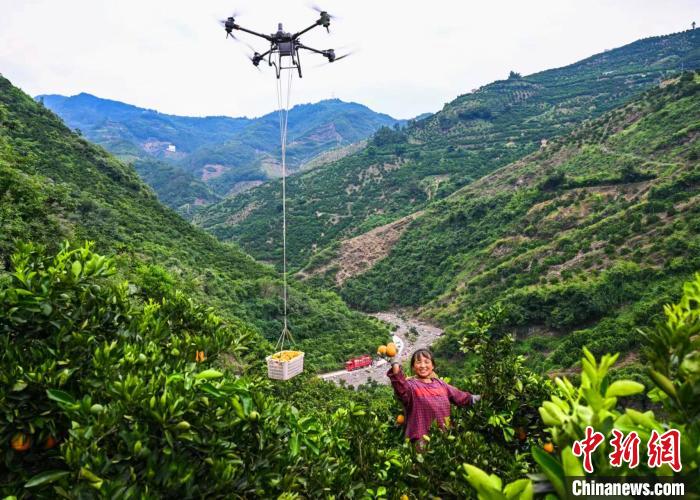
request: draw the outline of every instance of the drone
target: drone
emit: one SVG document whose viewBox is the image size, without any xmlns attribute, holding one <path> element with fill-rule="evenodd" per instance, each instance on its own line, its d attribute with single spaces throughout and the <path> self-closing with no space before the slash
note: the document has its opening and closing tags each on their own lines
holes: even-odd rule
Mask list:
<svg viewBox="0 0 700 500">
<path fill-rule="evenodd" d="M 255 51 L 249 58 L 256 68 L 266 57 L 269 66 L 274 66 L 278 80 L 283 69 L 297 69 L 300 79 L 302 75 L 302 71 L 300 59 L 300 49 L 306 50 L 327 57 L 329 63 L 339 60 L 349 55 L 336 56 L 334 49 L 319 50 L 305 45 L 299 40 L 300 36 L 319 26 L 325 27 L 328 32 L 332 17 L 327 11 L 319 11 L 320 15 L 314 24 L 294 34 L 284 31 L 283 24 L 279 22 L 277 32 L 269 35 L 253 31 L 236 24 L 234 16 L 228 17 L 225 21 L 221 21 L 227 33 L 226 37 L 231 37 L 238 40 L 232 32 L 238 30 L 264 39 L 270 42 L 270 49 L 263 53 Z M 288 59 L 283 62 L 283 57 Z"/>
</svg>

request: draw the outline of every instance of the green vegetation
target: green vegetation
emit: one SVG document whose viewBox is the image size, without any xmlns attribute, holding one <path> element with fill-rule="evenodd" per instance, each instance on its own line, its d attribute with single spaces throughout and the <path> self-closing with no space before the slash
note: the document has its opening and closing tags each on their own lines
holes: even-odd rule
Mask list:
<svg viewBox="0 0 700 500">
<path fill-rule="evenodd" d="M 269 341 L 275 342 L 282 329 L 281 277 L 270 267 L 259 264 L 234 245 L 222 244 L 161 205 L 133 169 L 68 130 L 55 115 L 4 80 L 0 78 L 0 265 L 0 278 L 9 265 L 9 257 L 21 241 L 33 241 L 55 251 L 62 240 L 95 242 L 96 251 L 115 254 L 124 277 L 135 283 L 145 296 L 159 297 L 175 286 L 205 304 L 215 307 L 224 318 L 241 318 Z M 386 340 L 387 330 L 377 322 L 351 310 L 332 292 L 322 292 L 292 280 L 290 295 L 290 327 L 299 348 L 308 352 L 308 370 L 335 369 L 351 356 L 373 351 L 372 347 Z"/>
<path fill-rule="evenodd" d="M 649 92 L 641 98 L 586 124 L 524 159 L 499 170 L 435 204 L 407 230 L 388 256 L 366 273 L 348 281 L 341 293 L 350 304 L 370 311 L 399 306 L 422 306 L 425 314 L 450 327 L 496 300 L 505 304 L 507 325 L 517 328 L 522 337 L 541 335 L 535 350 L 525 343 L 532 364 L 543 363 L 546 368 L 572 365 L 578 358 L 575 353 L 586 344 L 594 354 L 633 350 L 638 340 L 634 328 L 650 324 L 662 304 L 676 299 L 679 286 L 700 264 L 700 230 L 697 204 L 699 168 L 697 131 L 700 127 L 700 76 L 687 72 L 676 83 Z"/>
<path fill-rule="evenodd" d="M 449 103 L 437 114 L 409 124 L 404 130 L 381 129 L 362 151 L 320 168 L 295 176 L 288 183 L 289 244 L 288 255 L 297 269 L 302 269 L 316 253 L 341 241 L 437 203 L 452 193 L 500 167 L 507 165 L 540 148 L 541 142 L 567 133 L 587 119 L 600 116 L 681 70 L 700 67 L 700 35 L 695 30 L 671 35 L 646 39 L 589 58 L 572 65 L 531 75 L 494 82 Z M 270 183 L 212 206 L 197 215 L 195 222 L 222 240 L 237 242 L 254 257 L 279 263 L 279 214 L 281 205 L 279 184 Z"/>
<path fill-rule="evenodd" d="M 276 111 L 255 119 L 217 116 L 200 118 L 169 115 L 82 93 L 71 97 L 52 95 L 38 96 L 37 100 L 56 113 L 72 128 L 77 130 L 91 141 L 102 146 L 125 161 L 133 161 L 137 172 L 155 191 L 162 202 L 188 218 L 200 208 L 242 188 L 247 184 L 281 176 L 278 165 L 280 152 L 279 120 Z M 382 126 L 393 125 L 397 121 L 387 115 L 376 113 L 363 105 L 332 99 L 316 103 L 295 106 L 289 113 L 287 166 L 292 172 L 326 151 L 360 141 Z M 168 146 L 175 146 L 175 151 L 168 150 Z"/>
<path fill-rule="evenodd" d="M 700 476 L 697 472 L 700 464 L 700 406 L 697 396 L 700 387 L 700 273 L 695 280 L 684 285 L 684 293 L 679 303 L 665 307 L 665 321 L 659 321 L 655 329 L 643 333 L 647 348 L 646 352 L 650 365 L 648 372 L 654 383 L 647 395 L 665 418 L 657 417 L 652 409 L 643 412 L 631 405 L 621 408 L 619 402 L 644 391 L 644 385 L 630 380 L 618 380 L 611 382 L 609 370 L 619 356 L 604 355 L 599 363 L 585 347 L 580 384 L 576 386 L 565 377 L 556 379 L 557 392 L 539 408 L 542 421 L 547 425 L 557 453 L 552 457 L 540 449 L 532 449 L 532 455 L 545 479 L 558 498 L 569 498 L 565 478 L 587 476 L 611 477 L 620 475 L 620 469 L 611 465 L 609 456 L 613 449 L 610 440 L 613 428 L 627 435 L 634 431 L 640 439 L 640 464 L 635 468 L 627 468 L 624 474 L 630 477 L 674 476 L 674 472 L 669 464 L 653 467 L 644 458 L 646 445 L 654 432 L 658 436 L 671 429 L 679 430 L 680 461 L 688 499 L 700 496 Z M 503 481 L 495 475 L 489 476 L 477 467 L 464 464 L 464 474 L 482 499 L 513 498 L 534 498 L 531 479 L 519 480 L 502 489 Z M 606 439 L 591 456 L 594 474 L 586 474 L 572 450 L 573 443 L 585 437 L 585 431 L 588 426 L 603 433 Z M 510 489 L 525 492 L 518 496 L 507 495 Z"/>
<path fill-rule="evenodd" d="M 79 248 L 61 247 L 55 256 L 47 256 L 37 246 L 25 245 L 12 258 L 11 275 L 0 283 L 0 339 L 4 369 L 0 374 L 0 442 L 9 444 L 0 474 L 0 493 L 23 498 L 52 496 L 66 498 L 194 496 L 261 497 L 326 497 L 337 495 L 365 498 L 426 498 L 430 495 L 491 498 L 504 482 L 513 483 L 504 493 L 532 491 L 525 474 L 540 466 L 552 490 L 563 499 L 562 476 L 582 469 L 569 450 L 587 424 L 607 433 L 613 428 L 636 431 L 644 438 L 668 425 L 681 431 L 683 469 L 692 482 L 697 480 L 699 434 L 697 393 L 700 374 L 697 359 L 700 324 L 700 277 L 686 285 L 682 301 L 666 309 L 667 321 L 648 333 L 650 375 L 656 387 L 649 395 L 665 407 L 667 423 L 652 414 L 618 406 L 618 398 L 629 400 L 644 387 L 626 379 L 611 382 L 607 371 L 617 357 L 604 356 L 599 366 L 586 350 L 580 387 L 558 378 L 556 387 L 525 368 L 500 320 L 499 307 L 490 308 L 466 325 L 460 340 L 461 350 L 476 357 L 472 376 L 452 382 L 485 396 L 480 407 L 455 410 L 445 432 L 432 431 L 421 453 L 402 438 L 403 431 L 393 423 L 399 408 L 388 387 L 372 387 L 357 394 L 305 376 L 274 385 L 263 377 L 256 334 L 239 321 L 226 320 L 174 289 L 157 298 L 144 297 L 119 278 L 113 260 L 94 253 L 88 245 Z M 596 474 L 610 474 L 603 446 L 594 456 Z M 555 456 L 549 456 L 541 450 L 549 432 L 557 447 Z M 644 465 L 633 472 L 668 474 L 668 466 L 650 471 Z M 194 362 L 199 351 L 206 353 L 204 361 Z"/>
<path fill-rule="evenodd" d="M 314 240 L 318 226 L 297 226 L 295 263 L 307 262 L 302 243 L 319 243 L 309 267 L 332 264 L 343 237 L 388 221 L 420 204 L 424 209 L 385 258 L 368 271 L 347 281 L 340 292 L 352 304 L 365 310 L 407 305 L 446 325 L 446 332 L 434 347 L 439 375 L 456 386 L 484 396 L 476 406 L 454 409 L 444 431 L 433 428 L 420 449 L 405 440 L 395 417 L 404 411 L 389 387 L 374 384 L 352 392 L 315 378 L 315 371 L 335 368 L 350 355 L 374 351 L 390 335 L 385 325 L 350 310 L 338 295 L 291 279 L 291 329 L 307 358 L 307 372 L 285 383 L 268 380 L 264 361 L 281 329 L 281 279 L 272 266 L 259 264 L 233 244 L 221 243 L 162 206 L 133 169 L 71 132 L 47 110 L 0 77 L 0 442 L 3 446 L 0 495 L 21 498 L 103 498 L 216 497 L 247 498 L 465 498 L 496 499 L 567 498 L 565 477 L 585 475 L 573 449 L 590 425 L 607 439 L 592 456 L 593 477 L 618 475 L 609 462 L 613 429 L 641 436 L 640 466 L 625 471 L 629 476 L 674 475 L 669 466 L 649 467 L 644 446 L 653 434 L 678 429 L 687 496 L 697 499 L 700 488 L 700 274 L 680 287 L 700 266 L 699 171 L 700 74 L 685 72 L 620 107 L 604 112 L 679 64 L 697 65 L 697 36 L 692 32 L 641 41 L 569 67 L 524 77 L 517 74 L 450 103 L 441 113 L 404 128 L 378 130 L 365 151 L 294 179 L 328 201 L 323 211 L 346 202 L 327 175 L 340 166 L 357 168 L 348 197 L 389 186 L 401 195 L 375 199 L 385 209 L 361 220 L 349 205 L 329 219 L 336 232 Z M 255 226 L 260 239 L 279 217 L 257 218 L 255 206 L 246 214 L 231 212 L 213 228 Z M 319 202 L 308 198 L 305 216 L 325 219 Z M 236 197 L 272 210 L 278 206 L 249 194 Z M 570 132 L 537 147 L 540 132 Z M 412 204 L 413 186 L 425 195 L 422 203 Z M 629 355 L 613 370 L 621 351 Z M 273 187 L 260 188 L 274 201 Z M 168 175 L 153 164 L 153 175 Z M 460 162 L 472 153 L 475 163 Z"/>
<path fill-rule="evenodd" d="M 188 218 L 201 206 L 211 204 L 221 199 L 202 181 L 187 173 L 183 170 L 166 162 L 147 158 L 133 160 L 134 168 L 144 182 L 150 186 L 156 191 L 159 201 L 165 205 L 178 211 L 183 217 Z"/>
</svg>

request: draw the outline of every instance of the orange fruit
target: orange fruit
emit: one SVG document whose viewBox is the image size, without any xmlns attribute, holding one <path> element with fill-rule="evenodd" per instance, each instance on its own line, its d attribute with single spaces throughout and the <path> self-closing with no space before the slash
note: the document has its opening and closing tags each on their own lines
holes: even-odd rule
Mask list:
<svg viewBox="0 0 700 500">
<path fill-rule="evenodd" d="M 386 345 L 382 345 L 378 347 L 377 354 L 381 356 L 387 355 L 386 354 L 387 350 L 387 346 Z"/>
<path fill-rule="evenodd" d="M 58 444 L 58 440 L 52 436 L 50 434 L 46 439 L 44 443 L 44 449 L 49 449 L 53 448 Z"/>
<path fill-rule="evenodd" d="M 396 422 L 398 425 L 402 425 L 404 423 L 405 419 L 404 415 L 400 414 L 396 417 Z"/>
<path fill-rule="evenodd" d="M 392 342 L 393 343 L 388 343 L 386 347 L 386 355 L 390 357 L 392 357 L 396 355 L 397 351 L 396 345 Z"/>
<path fill-rule="evenodd" d="M 551 453 L 554 451 L 554 447 L 552 443 L 551 442 L 547 442 L 543 447 L 543 448 L 547 453 Z"/>
<path fill-rule="evenodd" d="M 526 439 L 527 435 L 527 434 L 523 427 L 518 427 L 516 430 L 517 439 L 520 441 L 524 441 Z"/>
<path fill-rule="evenodd" d="M 402 496 L 401 494 L 400 500 L 409 500 L 409 499 L 408 495 L 404 494 Z"/>
<path fill-rule="evenodd" d="M 23 433 L 17 432 L 11 439 L 11 445 L 12 449 L 18 452 L 22 452 L 27 451 L 30 447 L 31 442 L 29 436 Z"/>
</svg>

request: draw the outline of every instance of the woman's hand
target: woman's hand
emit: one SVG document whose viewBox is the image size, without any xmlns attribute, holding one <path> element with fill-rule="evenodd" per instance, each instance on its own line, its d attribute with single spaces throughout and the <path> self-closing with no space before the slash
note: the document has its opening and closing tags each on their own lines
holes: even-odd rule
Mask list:
<svg viewBox="0 0 700 500">
<path fill-rule="evenodd" d="M 471 397 L 471 403 L 472 405 L 480 401 L 482 397 L 483 396 L 479 395 L 472 394 Z"/>
<path fill-rule="evenodd" d="M 391 366 L 392 372 L 395 374 L 399 372 L 401 366 L 400 363 L 398 354 L 390 358 L 388 358 L 388 360 Z"/>
</svg>

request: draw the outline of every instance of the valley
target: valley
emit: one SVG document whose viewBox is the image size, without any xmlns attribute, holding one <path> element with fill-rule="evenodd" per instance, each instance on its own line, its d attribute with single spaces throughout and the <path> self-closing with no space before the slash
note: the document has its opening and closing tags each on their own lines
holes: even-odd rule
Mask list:
<svg viewBox="0 0 700 500">
<path fill-rule="evenodd" d="M 401 344 L 399 359 L 402 364 L 408 361 L 415 350 L 423 348 L 430 349 L 443 332 L 440 328 L 434 326 L 396 312 L 380 312 L 372 315 L 378 319 L 391 325 L 395 343 L 397 338 Z M 322 379 L 332 381 L 343 386 L 357 388 L 372 381 L 380 384 L 389 385 L 389 380 L 386 374 L 389 365 L 386 361 L 377 359 L 371 366 L 353 371 L 342 370 L 318 375 Z"/>
<path fill-rule="evenodd" d="M 280 177 L 278 116 L 275 111 L 257 118 L 216 116 L 202 117 L 187 117 L 165 114 L 124 103 L 83 93 L 70 97 L 58 95 L 38 95 L 36 99 L 61 117 L 68 126 L 127 162 L 132 162 L 139 174 L 155 191 L 161 201 L 188 219 L 203 207 L 252 188 L 266 180 Z M 290 109 L 289 122 L 288 168 L 291 172 L 312 168 L 320 162 L 343 157 L 381 126 L 392 126 L 402 122 L 358 104 L 333 99 L 311 104 L 299 104 Z"/>
<path fill-rule="evenodd" d="M 566 500 L 572 477 L 603 481 L 619 477 L 683 486 L 690 499 L 700 495 L 700 30 L 683 31 L 643 38 L 562 66 L 524 75 L 503 65 L 504 77 L 458 95 L 456 91 L 438 112 L 402 121 L 364 105 L 335 98 L 294 106 L 288 113 L 286 206 L 282 199 L 280 121 L 276 112 L 255 117 L 177 116 L 82 92 L 69 96 L 41 93 L 34 98 L 5 76 L 0 76 L 0 498 L 293 498 Z M 123 92 L 138 85 L 140 73 L 117 57 L 109 35 L 128 11 L 129 31 L 116 37 L 127 54 L 149 53 L 143 71 L 150 81 L 165 71 L 174 93 L 186 76 L 206 77 L 205 66 L 216 60 L 219 74 L 235 67 L 238 105 L 244 102 L 248 75 L 214 54 L 201 5 L 187 22 L 173 20 L 184 6 L 172 4 L 139 9 L 145 19 L 157 11 L 159 24 L 135 34 L 140 18 L 127 5 L 93 6 L 101 14 L 99 62 L 88 49 L 49 52 L 57 62 L 41 67 L 46 75 L 60 67 L 70 77 L 104 60 L 120 71 L 109 80 Z M 326 49 L 307 55 L 323 57 L 328 84 L 309 93 L 335 96 L 335 85 L 352 84 L 357 95 L 377 98 L 369 82 L 357 83 L 369 74 L 378 85 L 390 85 L 383 53 L 381 69 L 360 66 L 372 58 L 335 59 L 335 51 Z M 299 36 L 343 19 L 318 8 L 312 26 L 292 36 L 279 24 L 275 35 L 262 35 L 284 70 L 298 69 Z M 420 31 L 438 47 L 458 35 L 461 44 L 477 26 L 468 27 L 455 5 L 449 17 Z M 12 12 L 12 23 L 0 22 L 8 32 L 39 4 L 53 24 L 80 34 L 75 5 L 61 6 L 72 17 L 63 27 L 53 5 L 39 0 Z M 642 22 L 644 8 L 658 13 L 658 25 L 673 7 L 687 18 L 688 6 L 651 4 L 624 11 L 624 22 Z M 422 74 L 398 85 L 390 99 L 404 99 L 403 106 L 434 86 L 418 83 Z M 530 26 L 491 18 L 509 52 L 524 57 L 508 36 Z M 218 44 L 241 31 L 236 11 L 216 24 Z M 159 57 L 154 34 L 168 33 L 168 50 L 183 58 L 175 65 Z M 17 34 L 0 52 L 0 63 L 18 47 L 29 53 L 33 45 Z M 407 5 L 393 6 L 392 23 L 411 27 Z M 405 379 L 397 372 L 392 386 L 386 374 L 395 351 Z M 638 444 L 642 460 L 631 465 L 621 447 Z M 33 69 L 15 60 L 8 68 L 22 80 Z M 616 16 L 615 9 L 594 5 L 575 11 Z M 479 41 L 479 56 L 494 58 L 494 49 Z M 562 4 L 546 13 L 554 18 L 571 7 Z M 170 88 L 145 86 L 138 90 L 167 94 Z M 202 107 L 208 95 L 186 94 Z M 198 61 L 188 60 L 186 46 L 195 48 Z M 533 31 L 524 48 L 545 34 Z M 271 63 L 257 68 L 275 78 Z M 419 347 L 432 351 L 411 361 Z M 265 60 L 255 52 L 245 63 Z"/>
</svg>

